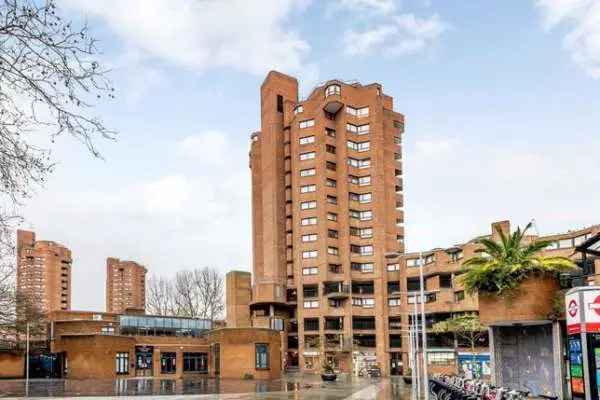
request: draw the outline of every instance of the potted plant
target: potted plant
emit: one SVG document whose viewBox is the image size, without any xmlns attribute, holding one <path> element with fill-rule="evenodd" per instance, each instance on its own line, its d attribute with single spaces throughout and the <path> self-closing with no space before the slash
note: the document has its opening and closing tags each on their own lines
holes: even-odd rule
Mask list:
<svg viewBox="0 0 600 400">
<path fill-rule="evenodd" d="M 540 252 L 549 246 L 551 242 L 540 240 L 524 243 L 525 234 L 531 226 L 531 222 L 524 230 L 518 229 L 512 234 L 507 235 L 497 226 L 500 242 L 487 237 L 478 239 L 478 243 L 483 247 L 475 251 L 479 254 L 463 262 L 464 273 L 460 278 L 466 292 L 471 295 L 478 294 L 481 324 L 494 325 L 500 322 L 538 320 L 545 320 L 552 313 L 554 295 L 559 289 L 558 274 L 572 269 L 576 266 L 570 258 L 559 256 L 540 256 Z"/>
<path fill-rule="evenodd" d="M 322 370 L 321 377 L 323 381 L 334 381 L 337 379 L 337 375 L 335 372 L 333 365 L 329 362 L 325 362 L 322 366 Z"/>
<path fill-rule="evenodd" d="M 403 379 L 404 383 L 407 384 L 412 384 L 412 369 L 409 367 L 404 370 Z"/>
</svg>

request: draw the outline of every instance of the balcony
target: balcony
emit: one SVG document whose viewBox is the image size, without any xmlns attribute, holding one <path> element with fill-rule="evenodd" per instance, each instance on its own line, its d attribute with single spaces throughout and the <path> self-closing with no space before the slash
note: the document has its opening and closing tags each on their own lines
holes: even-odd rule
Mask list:
<svg viewBox="0 0 600 400">
<path fill-rule="evenodd" d="M 352 294 L 355 295 L 370 295 L 374 294 L 374 286 L 372 281 L 368 282 L 353 282 L 352 285 Z"/>
<path fill-rule="evenodd" d="M 330 283 L 324 283 L 324 295 L 328 298 L 335 299 L 348 298 L 350 293 L 350 285 L 345 285 L 340 282 L 332 282 Z"/>
<path fill-rule="evenodd" d="M 343 107 L 343 103 L 341 101 L 341 86 L 337 84 L 331 84 L 326 87 L 325 92 L 325 98 L 323 106 L 324 111 L 330 114 L 335 114 Z"/>
<path fill-rule="evenodd" d="M 324 329 L 327 331 L 339 331 L 343 330 L 343 317 L 325 317 L 325 324 Z"/>
<path fill-rule="evenodd" d="M 352 340 L 348 339 L 344 339 L 342 335 L 325 335 L 325 351 L 332 352 L 351 352 L 353 347 Z"/>
</svg>

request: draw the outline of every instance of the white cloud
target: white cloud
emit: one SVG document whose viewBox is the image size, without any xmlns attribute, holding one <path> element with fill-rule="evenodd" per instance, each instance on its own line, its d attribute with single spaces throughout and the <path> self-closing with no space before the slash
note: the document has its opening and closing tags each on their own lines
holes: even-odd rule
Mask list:
<svg viewBox="0 0 600 400">
<path fill-rule="evenodd" d="M 338 0 L 336 7 L 342 9 L 348 9 L 348 10 L 361 12 L 362 11 L 370 11 L 383 14 L 390 14 L 396 10 L 396 2 L 393 0 Z"/>
<path fill-rule="evenodd" d="M 64 4 L 71 8 L 102 19 L 131 46 L 138 48 L 159 59 L 193 70 L 203 71 L 207 69 L 225 67 L 263 75 L 268 69 L 277 69 L 285 71 L 297 71 L 303 66 L 310 47 L 286 22 L 292 13 L 303 9 L 308 2 L 297 3 L 292 0 L 262 0 L 259 7 L 256 2 L 246 0 L 208 1 L 184 0 L 177 1 L 167 0 L 102 0 L 63 0 Z"/>
<path fill-rule="evenodd" d="M 173 275 L 178 269 L 212 266 L 224 273 L 233 268 L 249 269 L 251 264 L 250 251 L 250 178 L 247 142 L 239 143 L 223 132 L 209 131 L 190 136 L 165 149 L 160 160 L 169 169 L 128 182 L 117 178 L 113 184 L 89 186 L 82 183 L 62 189 L 43 191 L 30 201 L 24 212 L 26 219 L 25 227 L 36 230 L 39 238 L 53 240 L 63 243 L 73 251 L 73 308 L 104 309 L 105 258 L 109 256 L 136 260 L 147 266 L 150 274 Z M 56 174 L 64 174 L 67 169 L 81 166 L 65 158 Z M 222 162 L 202 164 L 200 158 L 205 156 Z M 188 146 L 196 152 L 181 153 Z"/>
<path fill-rule="evenodd" d="M 573 60 L 579 66 L 590 76 L 595 79 L 600 78 L 600 0 L 537 0 L 536 5 L 541 11 L 544 17 L 544 25 L 546 29 L 551 29 L 559 25 L 569 26 L 570 30 L 563 39 L 563 47 L 570 53 Z"/>
<path fill-rule="evenodd" d="M 466 138 L 459 139 L 439 136 L 407 142 L 405 146 L 404 169 L 405 206 L 407 250 L 414 251 L 447 246 L 468 240 L 478 235 L 489 233 L 489 224 L 499 220 L 510 219 L 514 225 L 524 225 L 534 217 L 541 233 L 552 233 L 600 223 L 600 213 L 597 206 L 597 200 L 600 196 L 600 176 L 592 172 L 600 170 L 600 160 L 596 155 L 600 150 L 600 143 L 592 140 L 587 143 L 538 144 L 530 146 L 514 145 L 510 142 L 482 143 Z M 573 162 L 573 154 L 577 154 L 577 162 Z"/>
<path fill-rule="evenodd" d="M 362 55 L 380 51 L 390 55 L 402 55 L 420 52 L 433 45 L 448 28 L 447 24 L 436 14 L 426 18 L 419 18 L 409 12 L 392 17 L 389 21 L 374 28 L 361 31 L 346 31 L 344 35 L 345 50 L 348 55 Z"/>
</svg>

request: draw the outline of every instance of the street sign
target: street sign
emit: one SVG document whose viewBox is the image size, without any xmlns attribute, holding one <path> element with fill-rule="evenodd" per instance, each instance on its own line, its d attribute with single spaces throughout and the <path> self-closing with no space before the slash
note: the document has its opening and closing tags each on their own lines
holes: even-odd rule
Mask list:
<svg viewBox="0 0 600 400">
<path fill-rule="evenodd" d="M 579 293 L 568 293 L 565 298 L 566 312 L 566 321 L 568 334 L 572 334 L 581 332 L 581 308 L 579 302 Z"/>
<path fill-rule="evenodd" d="M 585 328 L 586 332 L 591 332 L 596 333 L 600 332 L 600 291 L 586 291 L 583 295 L 584 308 L 585 322 Z"/>
<path fill-rule="evenodd" d="M 600 286 L 584 286 L 570 289 L 565 296 L 565 309 L 568 337 L 567 346 L 569 361 L 571 391 L 573 400 L 600 400 Z"/>
</svg>

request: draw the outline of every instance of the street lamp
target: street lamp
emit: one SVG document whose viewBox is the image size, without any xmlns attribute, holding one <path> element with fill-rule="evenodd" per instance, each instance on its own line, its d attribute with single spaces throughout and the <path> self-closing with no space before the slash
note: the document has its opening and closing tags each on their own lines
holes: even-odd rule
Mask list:
<svg viewBox="0 0 600 400">
<path fill-rule="evenodd" d="M 418 359 L 418 328 L 417 299 L 420 298 L 421 306 L 420 312 L 421 316 L 422 353 L 422 373 L 423 371 L 422 381 L 418 375 L 417 380 L 420 392 L 420 380 L 423 384 L 423 392 L 425 400 L 429 400 L 428 382 L 427 337 L 427 333 L 425 315 L 425 298 L 424 281 L 423 264 L 423 252 L 419 252 L 419 276 L 420 282 L 419 297 L 414 296 L 415 301 L 414 306 L 414 310 L 415 316 L 414 323 L 417 328 L 414 333 L 417 352 L 416 366 L 418 367 L 419 360 Z M 386 252 L 383 256 L 387 259 L 396 259 L 400 257 L 400 253 L 396 252 Z"/>
</svg>

